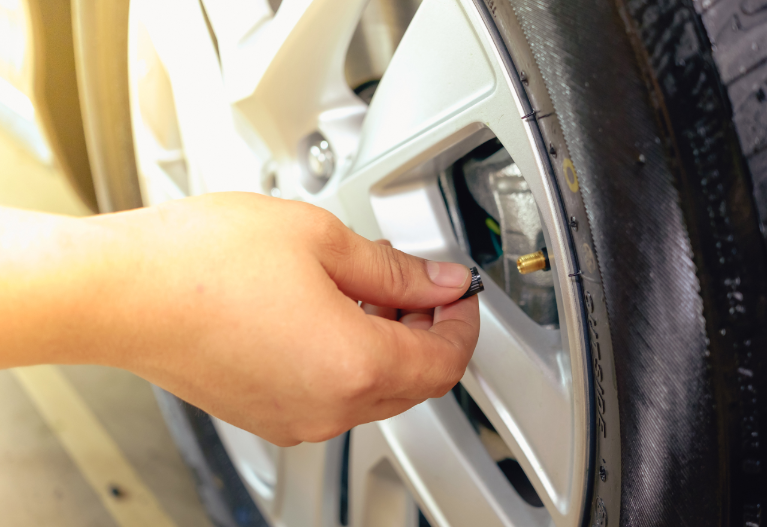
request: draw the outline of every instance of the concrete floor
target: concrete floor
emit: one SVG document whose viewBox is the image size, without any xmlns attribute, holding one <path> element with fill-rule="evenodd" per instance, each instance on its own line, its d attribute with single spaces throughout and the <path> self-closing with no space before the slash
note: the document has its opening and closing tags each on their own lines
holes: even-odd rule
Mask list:
<svg viewBox="0 0 767 527">
<path fill-rule="evenodd" d="M 177 452 L 147 382 L 127 372 L 96 366 L 58 366 L 46 372 L 60 373 L 65 387 L 74 387 L 69 414 L 94 418 L 82 427 L 83 420 L 68 422 L 68 416 L 46 413 L 46 386 L 37 394 L 32 383 L 41 370 L 0 371 L 0 525 L 16 527 L 96 527 L 161 525 L 120 512 L 134 500 L 140 509 L 147 501 L 158 504 L 153 514 L 163 516 L 162 525 L 199 527 L 211 525 L 197 496 L 191 474 Z M 0 205 L 73 215 L 88 214 L 56 167 L 42 161 L 0 127 Z M 101 481 L 107 480 L 121 486 L 124 495 L 115 498 Z M 125 479 L 121 466 L 137 477 Z M 66 426 L 75 422 L 80 423 L 74 432 Z M 117 447 L 102 450 L 103 443 Z M 94 472 L 103 479 L 93 478 Z"/>
</svg>

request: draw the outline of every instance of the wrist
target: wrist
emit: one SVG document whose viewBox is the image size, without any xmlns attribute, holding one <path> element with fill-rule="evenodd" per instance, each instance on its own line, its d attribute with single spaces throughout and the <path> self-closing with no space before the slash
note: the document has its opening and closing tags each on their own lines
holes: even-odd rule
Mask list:
<svg viewBox="0 0 767 527">
<path fill-rule="evenodd" d="M 146 377 L 151 377 L 172 356 L 189 352 L 195 344 L 193 329 L 188 327 L 189 312 L 195 308 L 194 299 L 190 295 L 190 287 L 183 280 L 184 271 L 191 263 L 183 258 L 183 248 L 178 246 L 178 228 L 167 209 L 155 207 L 88 218 L 89 242 L 85 252 L 89 260 L 85 272 L 88 291 L 82 298 L 87 310 L 91 312 L 88 324 L 90 334 L 84 338 L 81 360 L 129 370 Z M 89 310 L 88 304 L 96 307 Z"/>
<path fill-rule="evenodd" d="M 0 255 L 0 269 L 3 301 L 0 307 L 0 318 L 3 322 L 0 337 L 0 367 L 7 367 L 59 362 L 64 363 L 85 362 L 90 350 L 83 345 L 89 332 L 87 305 L 94 304 L 87 284 L 94 271 L 91 255 L 95 244 L 87 220 L 18 210 L 0 209 Z"/>
<path fill-rule="evenodd" d="M 88 332 L 76 339 L 81 352 L 68 355 L 79 362 L 118 367 L 135 371 L 142 354 L 150 345 L 151 337 L 156 334 L 163 315 L 158 313 L 157 300 L 162 279 L 158 276 L 160 269 L 153 269 L 158 250 L 153 241 L 160 225 L 151 225 L 152 210 L 141 209 L 133 211 L 95 216 L 84 220 L 84 239 L 80 261 L 73 264 L 82 291 L 69 308 L 88 320 L 83 326 Z"/>
</svg>

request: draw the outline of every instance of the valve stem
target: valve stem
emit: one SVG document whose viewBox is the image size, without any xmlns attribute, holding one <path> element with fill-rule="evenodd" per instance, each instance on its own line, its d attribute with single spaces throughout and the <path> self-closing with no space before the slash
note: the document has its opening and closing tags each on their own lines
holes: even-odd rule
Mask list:
<svg viewBox="0 0 767 527">
<path fill-rule="evenodd" d="M 550 264 L 546 248 L 544 248 L 538 251 L 521 256 L 517 261 L 517 265 L 518 271 L 522 274 L 527 274 L 538 271 L 550 271 Z"/>
</svg>

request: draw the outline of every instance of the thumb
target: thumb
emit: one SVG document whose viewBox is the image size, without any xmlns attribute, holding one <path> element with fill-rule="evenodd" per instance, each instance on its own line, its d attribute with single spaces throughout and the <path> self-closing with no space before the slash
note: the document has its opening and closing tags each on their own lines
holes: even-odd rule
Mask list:
<svg viewBox="0 0 767 527">
<path fill-rule="evenodd" d="M 408 309 L 433 307 L 448 304 L 463 296 L 470 284 L 470 272 L 467 267 L 456 263 L 430 261 L 406 254 L 391 247 L 388 243 L 375 243 L 355 234 L 351 233 L 342 258 L 338 258 L 338 254 L 331 255 L 334 261 L 329 265 L 323 264 L 341 291 L 348 296 L 379 306 Z"/>
</svg>

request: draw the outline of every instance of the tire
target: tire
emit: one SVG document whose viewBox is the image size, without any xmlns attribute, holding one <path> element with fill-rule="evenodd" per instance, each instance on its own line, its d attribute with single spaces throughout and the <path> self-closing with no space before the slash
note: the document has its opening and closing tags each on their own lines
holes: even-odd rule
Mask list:
<svg viewBox="0 0 767 527">
<path fill-rule="evenodd" d="M 715 48 L 712 55 L 729 99 L 735 129 L 752 178 L 752 188 L 763 235 L 767 236 L 767 151 L 767 116 L 765 112 L 765 77 L 767 73 L 767 52 L 764 47 L 767 30 L 764 7 L 755 8 L 752 4 L 728 1 L 718 3 L 712 2 L 699 9 L 702 22 L 711 43 Z"/>
<path fill-rule="evenodd" d="M 765 165 L 761 151 L 767 130 L 761 105 L 765 93 L 751 80 L 762 74 L 762 55 L 754 56 L 750 43 L 767 31 L 763 17 L 752 17 L 731 36 L 724 30 L 752 4 L 732 1 L 706 2 L 702 20 L 692 2 L 671 1 L 511 1 L 522 30 L 517 32 L 497 15 L 508 6 L 487 2 L 520 70 L 551 154 L 563 190 L 572 179 L 562 158 L 571 159 L 580 184 L 579 195 L 565 191 L 566 209 L 580 227 L 574 234 L 582 266 L 593 358 L 598 421 L 603 418 L 604 428 L 598 428 L 591 525 L 744 525 L 759 526 L 765 497 L 765 375 L 765 257 L 759 215 L 765 211 Z M 597 265 L 591 273 L 588 262 L 595 257 Z M 712 57 L 711 42 L 721 41 Z M 529 44 L 534 62 L 524 51 Z"/>
<path fill-rule="evenodd" d="M 249 495 L 226 451 L 208 415 L 161 388 L 154 387 L 155 395 L 166 422 L 186 464 L 191 468 L 194 474 L 198 492 L 211 519 L 217 527 L 269 527 Z"/>
<path fill-rule="evenodd" d="M 767 491 L 764 435 L 767 431 L 767 357 L 767 284 L 764 229 L 767 218 L 767 128 L 763 34 L 767 34 L 767 15 L 747 1 L 694 2 L 678 0 L 485 0 L 488 16 L 505 44 L 535 114 L 571 225 L 583 291 L 592 357 L 595 445 L 589 512 L 583 524 L 596 526 L 691 525 L 759 526 Z M 109 89 L 127 77 L 122 59 L 128 4 L 75 0 L 74 9 L 79 74 L 88 141 L 101 207 L 108 211 L 138 205 L 126 89 Z M 194 467 L 211 514 L 222 525 L 230 525 L 244 489 L 206 415 L 164 394 L 166 413 L 189 462 Z"/>
</svg>

